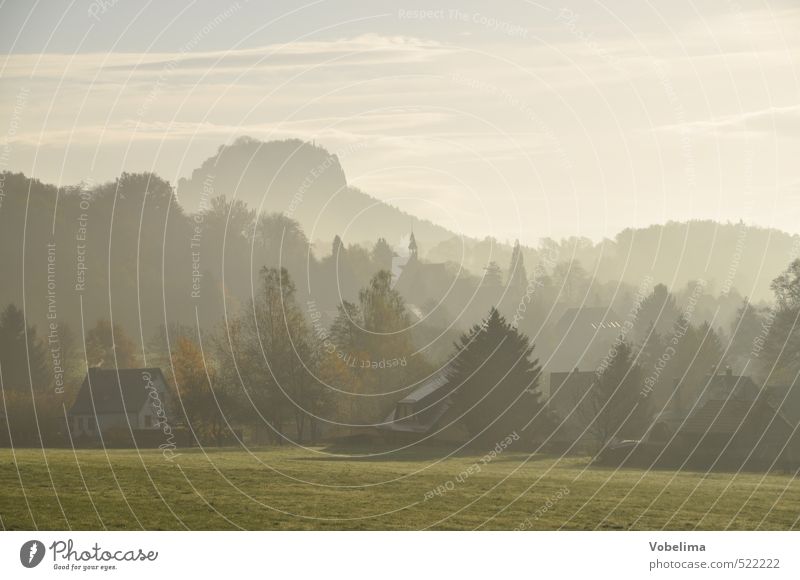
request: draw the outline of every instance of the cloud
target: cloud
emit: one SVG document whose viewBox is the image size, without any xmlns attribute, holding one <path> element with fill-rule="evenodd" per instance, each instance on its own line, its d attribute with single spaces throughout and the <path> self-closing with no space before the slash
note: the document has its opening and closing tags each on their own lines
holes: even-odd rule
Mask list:
<svg viewBox="0 0 800 580">
<path fill-rule="evenodd" d="M 787 106 L 777 106 L 709 119 L 661 126 L 658 130 L 672 132 L 719 135 L 724 134 L 739 136 L 763 136 L 772 135 L 777 136 L 800 137 L 800 104 Z"/>
<path fill-rule="evenodd" d="M 607 211 L 618 221 L 630 211 L 630 199 L 641 200 L 643 211 L 662 211 L 659 197 L 641 192 L 688 192 L 684 173 L 688 155 L 697 174 L 697 194 L 712 191 L 724 179 L 732 183 L 725 191 L 734 202 L 746 187 L 735 171 L 742 166 L 742 136 L 800 136 L 800 108 L 795 73 L 800 47 L 793 32 L 799 25 L 797 12 L 748 12 L 731 16 L 734 7 L 703 8 L 703 19 L 680 8 L 666 8 L 656 16 L 632 13 L 617 21 L 588 11 L 571 27 L 554 17 L 522 22 L 537 34 L 528 40 L 474 31 L 472 36 L 441 32 L 444 23 L 396 23 L 387 18 L 336 30 L 337 36 L 277 44 L 270 35 L 264 45 L 230 50 L 200 50 L 200 44 L 181 51 L 57 54 L 13 54 L 7 57 L 0 94 L 0 117 L 9 115 L 18 86 L 31 87 L 30 97 L 16 132 L 18 168 L 35 167 L 37 176 L 70 182 L 82 177 L 94 156 L 103 156 L 95 171 L 110 179 L 121 170 L 151 167 L 170 175 L 189 171 L 224 143 L 244 134 L 263 139 L 311 138 L 335 152 L 367 143 L 342 161 L 349 177 L 378 196 L 427 195 L 451 206 L 467 190 L 476 190 L 499 220 L 504 210 L 496 203 L 501 188 L 556 200 L 553 211 L 569 215 L 574 206 L 562 200 L 581 198 L 580 212 Z M 793 164 L 781 163 L 776 176 L 766 176 L 767 161 L 755 167 L 752 189 L 797 179 Z M 800 142 L 786 141 L 780 155 L 796 156 Z M 706 135 L 684 151 L 684 134 Z M 723 149 L 712 138 L 729 137 Z M 306 32 L 301 25 L 282 37 Z M 47 165 L 38 148 L 46 149 Z M 540 207 L 531 203 L 530 216 Z"/>
<path fill-rule="evenodd" d="M 323 64 L 327 67 L 377 65 L 421 62 L 445 55 L 452 51 L 438 42 L 403 36 L 383 36 L 375 34 L 365 34 L 354 37 L 327 41 L 305 41 L 230 50 L 204 51 L 182 51 L 171 53 L 84 53 L 72 55 L 55 53 L 33 54 L 13 54 L 6 58 L 4 78 L 59 78 L 63 75 L 70 82 L 88 81 L 95 78 L 123 80 L 132 76 L 147 77 L 168 74 L 172 77 L 179 75 L 212 75 L 272 71 L 297 71 Z"/>
</svg>

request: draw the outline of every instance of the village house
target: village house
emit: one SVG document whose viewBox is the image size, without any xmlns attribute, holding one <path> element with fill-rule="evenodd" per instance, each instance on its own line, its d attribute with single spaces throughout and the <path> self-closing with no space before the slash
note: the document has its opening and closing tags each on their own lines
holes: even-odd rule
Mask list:
<svg viewBox="0 0 800 580">
<path fill-rule="evenodd" d="M 674 443 L 686 457 L 686 466 L 705 469 L 713 468 L 738 470 L 795 469 L 800 465 L 800 438 L 786 418 L 762 395 L 751 401 L 736 399 L 710 399 L 690 414 L 677 433 Z"/>
<path fill-rule="evenodd" d="M 73 438 L 98 438 L 118 428 L 129 430 L 162 430 L 167 416 L 168 394 L 166 382 L 160 368 L 112 369 L 90 368 L 84 380 L 74 403 L 68 413 L 69 427 Z"/>
<path fill-rule="evenodd" d="M 447 367 L 436 372 L 400 401 L 396 405 L 378 428 L 384 438 L 399 442 L 425 441 L 452 442 L 466 442 L 469 438 L 468 432 L 458 416 L 448 389 Z"/>
<path fill-rule="evenodd" d="M 769 400 L 784 416 L 794 426 L 800 425 L 800 383 L 796 382 L 791 385 L 771 385 L 766 387 L 766 393 Z"/>
<path fill-rule="evenodd" d="M 728 400 L 748 402 L 753 402 L 759 393 L 759 389 L 750 377 L 745 375 L 734 375 L 731 369 L 727 368 L 722 372 L 718 372 L 714 369 L 704 377 L 702 381 L 696 384 L 688 384 L 675 378 L 673 382 L 671 392 L 665 392 L 665 403 L 661 404 L 663 408 L 654 419 L 649 438 L 661 441 L 670 439 L 684 423 L 690 414 L 702 408 L 708 401 L 723 401 Z"/>
<path fill-rule="evenodd" d="M 759 389 L 749 376 L 734 375 L 729 367 L 724 372 L 709 374 L 699 385 L 687 385 L 676 381 L 673 395 L 667 408 L 656 417 L 642 444 L 642 453 L 628 455 L 633 459 L 647 459 L 648 465 L 654 460 L 656 466 L 664 468 L 687 467 L 693 469 L 750 470 L 780 469 L 793 470 L 800 466 L 800 433 L 796 429 L 796 424 L 782 412 L 774 400 L 776 394 L 768 389 Z M 638 461 L 627 461 L 631 466 Z"/>
</svg>

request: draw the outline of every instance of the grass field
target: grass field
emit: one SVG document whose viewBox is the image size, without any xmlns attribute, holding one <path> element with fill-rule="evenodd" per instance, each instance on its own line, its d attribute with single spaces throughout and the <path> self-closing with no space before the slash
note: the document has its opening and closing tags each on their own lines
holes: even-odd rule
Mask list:
<svg viewBox="0 0 800 580">
<path fill-rule="evenodd" d="M 440 460 L 441 454 L 391 454 L 369 458 L 331 456 L 319 450 L 288 448 L 249 450 L 190 450 L 167 462 L 159 451 L 111 450 L 0 450 L 0 516 L 3 529 L 477 529 L 783 529 L 800 528 L 800 481 L 786 475 L 669 472 L 588 468 L 588 459 L 543 457 L 507 452 L 485 463 L 479 453 Z"/>
</svg>

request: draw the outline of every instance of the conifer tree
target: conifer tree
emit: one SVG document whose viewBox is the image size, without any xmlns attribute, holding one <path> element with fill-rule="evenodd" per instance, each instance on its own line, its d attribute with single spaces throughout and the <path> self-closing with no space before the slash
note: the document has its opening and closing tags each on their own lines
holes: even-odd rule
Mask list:
<svg viewBox="0 0 800 580">
<path fill-rule="evenodd" d="M 511 293 L 515 296 L 522 296 L 526 291 L 528 279 L 523 256 L 519 242 L 517 239 L 513 248 L 508 277 L 508 286 Z"/>
<path fill-rule="evenodd" d="M 592 385 L 580 408 L 581 415 L 597 442 L 602 445 L 613 439 L 628 439 L 641 437 L 646 430 L 649 417 L 647 400 L 642 391 L 642 372 L 632 348 L 626 341 L 620 341 L 615 350 L 615 355 L 608 366 L 604 368 Z"/>
<path fill-rule="evenodd" d="M 537 360 L 530 360 L 534 347 L 526 336 L 511 326 L 493 307 L 481 325 L 476 325 L 460 337 L 448 374 L 448 381 L 451 394 L 459 412 L 463 413 L 466 427 L 476 443 L 490 446 L 515 432 L 521 437 L 526 429 L 532 434 L 534 427 L 530 422 L 542 408 L 538 384 L 541 369 Z"/>
</svg>

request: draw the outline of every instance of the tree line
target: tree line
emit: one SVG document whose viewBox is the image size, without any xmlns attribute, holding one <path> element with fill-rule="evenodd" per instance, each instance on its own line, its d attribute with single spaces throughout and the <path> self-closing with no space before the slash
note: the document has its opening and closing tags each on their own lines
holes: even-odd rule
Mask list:
<svg viewBox="0 0 800 580">
<path fill-rule="evenodd" d="M 154 174 L 124 174 L 113 182 L 58 189 L 17 174 L 4 174 L 8 193 L 0 216 L 3 270 L 17 273 L 0 290 L 0 300 L 7 305 L 0 318 L 0 367 L 7 417 L 34 434 L 33 415 L 61 418 L 87 367 L 158 366 L 169 370 L 183 420 L 196 426 L 206 441 L 221 441 L 231 425 L 245 423 L 268 425 L 260 436 L 277 444 L 289 436 L 311 442 L 325 429 L 353 429 L 384 417 L 397 399 L 451 359 L 462 391 L 488 407 L 488 417 L 514 401 L 522 414 L 512 423 L 537 424 L 547 432 L 534 359 L 545 360 L 561 340 L 554 332 L 552 312 L 559 308 L 590 304 L 630 311 L 636 303 L 636 287 L 613 280 L 602 281 L 554 242 L 539 249 L 536 262 L 526 264 L 527 249 L 514 244 L 505 269 L 490 259 L 479 274 L 459 271 L 458 264 L 443 263 L 455 283 L 423 303 L 409 304 L 395 284 L 397 248 L 381 237 L 371 246 L 334 237 L 330 253 L 318 258 L 299 223 L 282 214 L 260 214 L 233 196 L 213 195 L 196 214 L 184 213 L 170 184 Z M 639 306 L 634 327 L 598 379 L 591 428 L 605 434 L 618 431 L 619 413 L 630 418 L 630 433 L 636 433 L 668 394 L 673 376 L 687 377 L 688 384 L 699 384 L 711 368 L 731 367 L 762 382 L 790 384 L 797 371 L 798 260 L 794 261 L 772 284 L 774 303 L 753 303 L 730 287 L 722 294 L 694 282 L 672 291 L 659 283 Z M 489 347 L 499 341 L 517 346 L 495 365 L 482 365 L 475 381 L 466 381 L 466 360 L 491 360 Z M 505 395 L 477 396 L 489 381 L 484 373 L 500 373 L 501 383 L 513 385 Z M 521 355 L 531 364 L 505 378 L 506 366 Z M 80 263 L 85 268 L 86 288 L 76 288 Z M 641 400 L 642 385 L 653 383 L 653 393 Z M 536 337 L 536 358 L 533 353 L 529 337 Z M 670 342 L 680 335 L 673 353 Z"/>
</svg>

